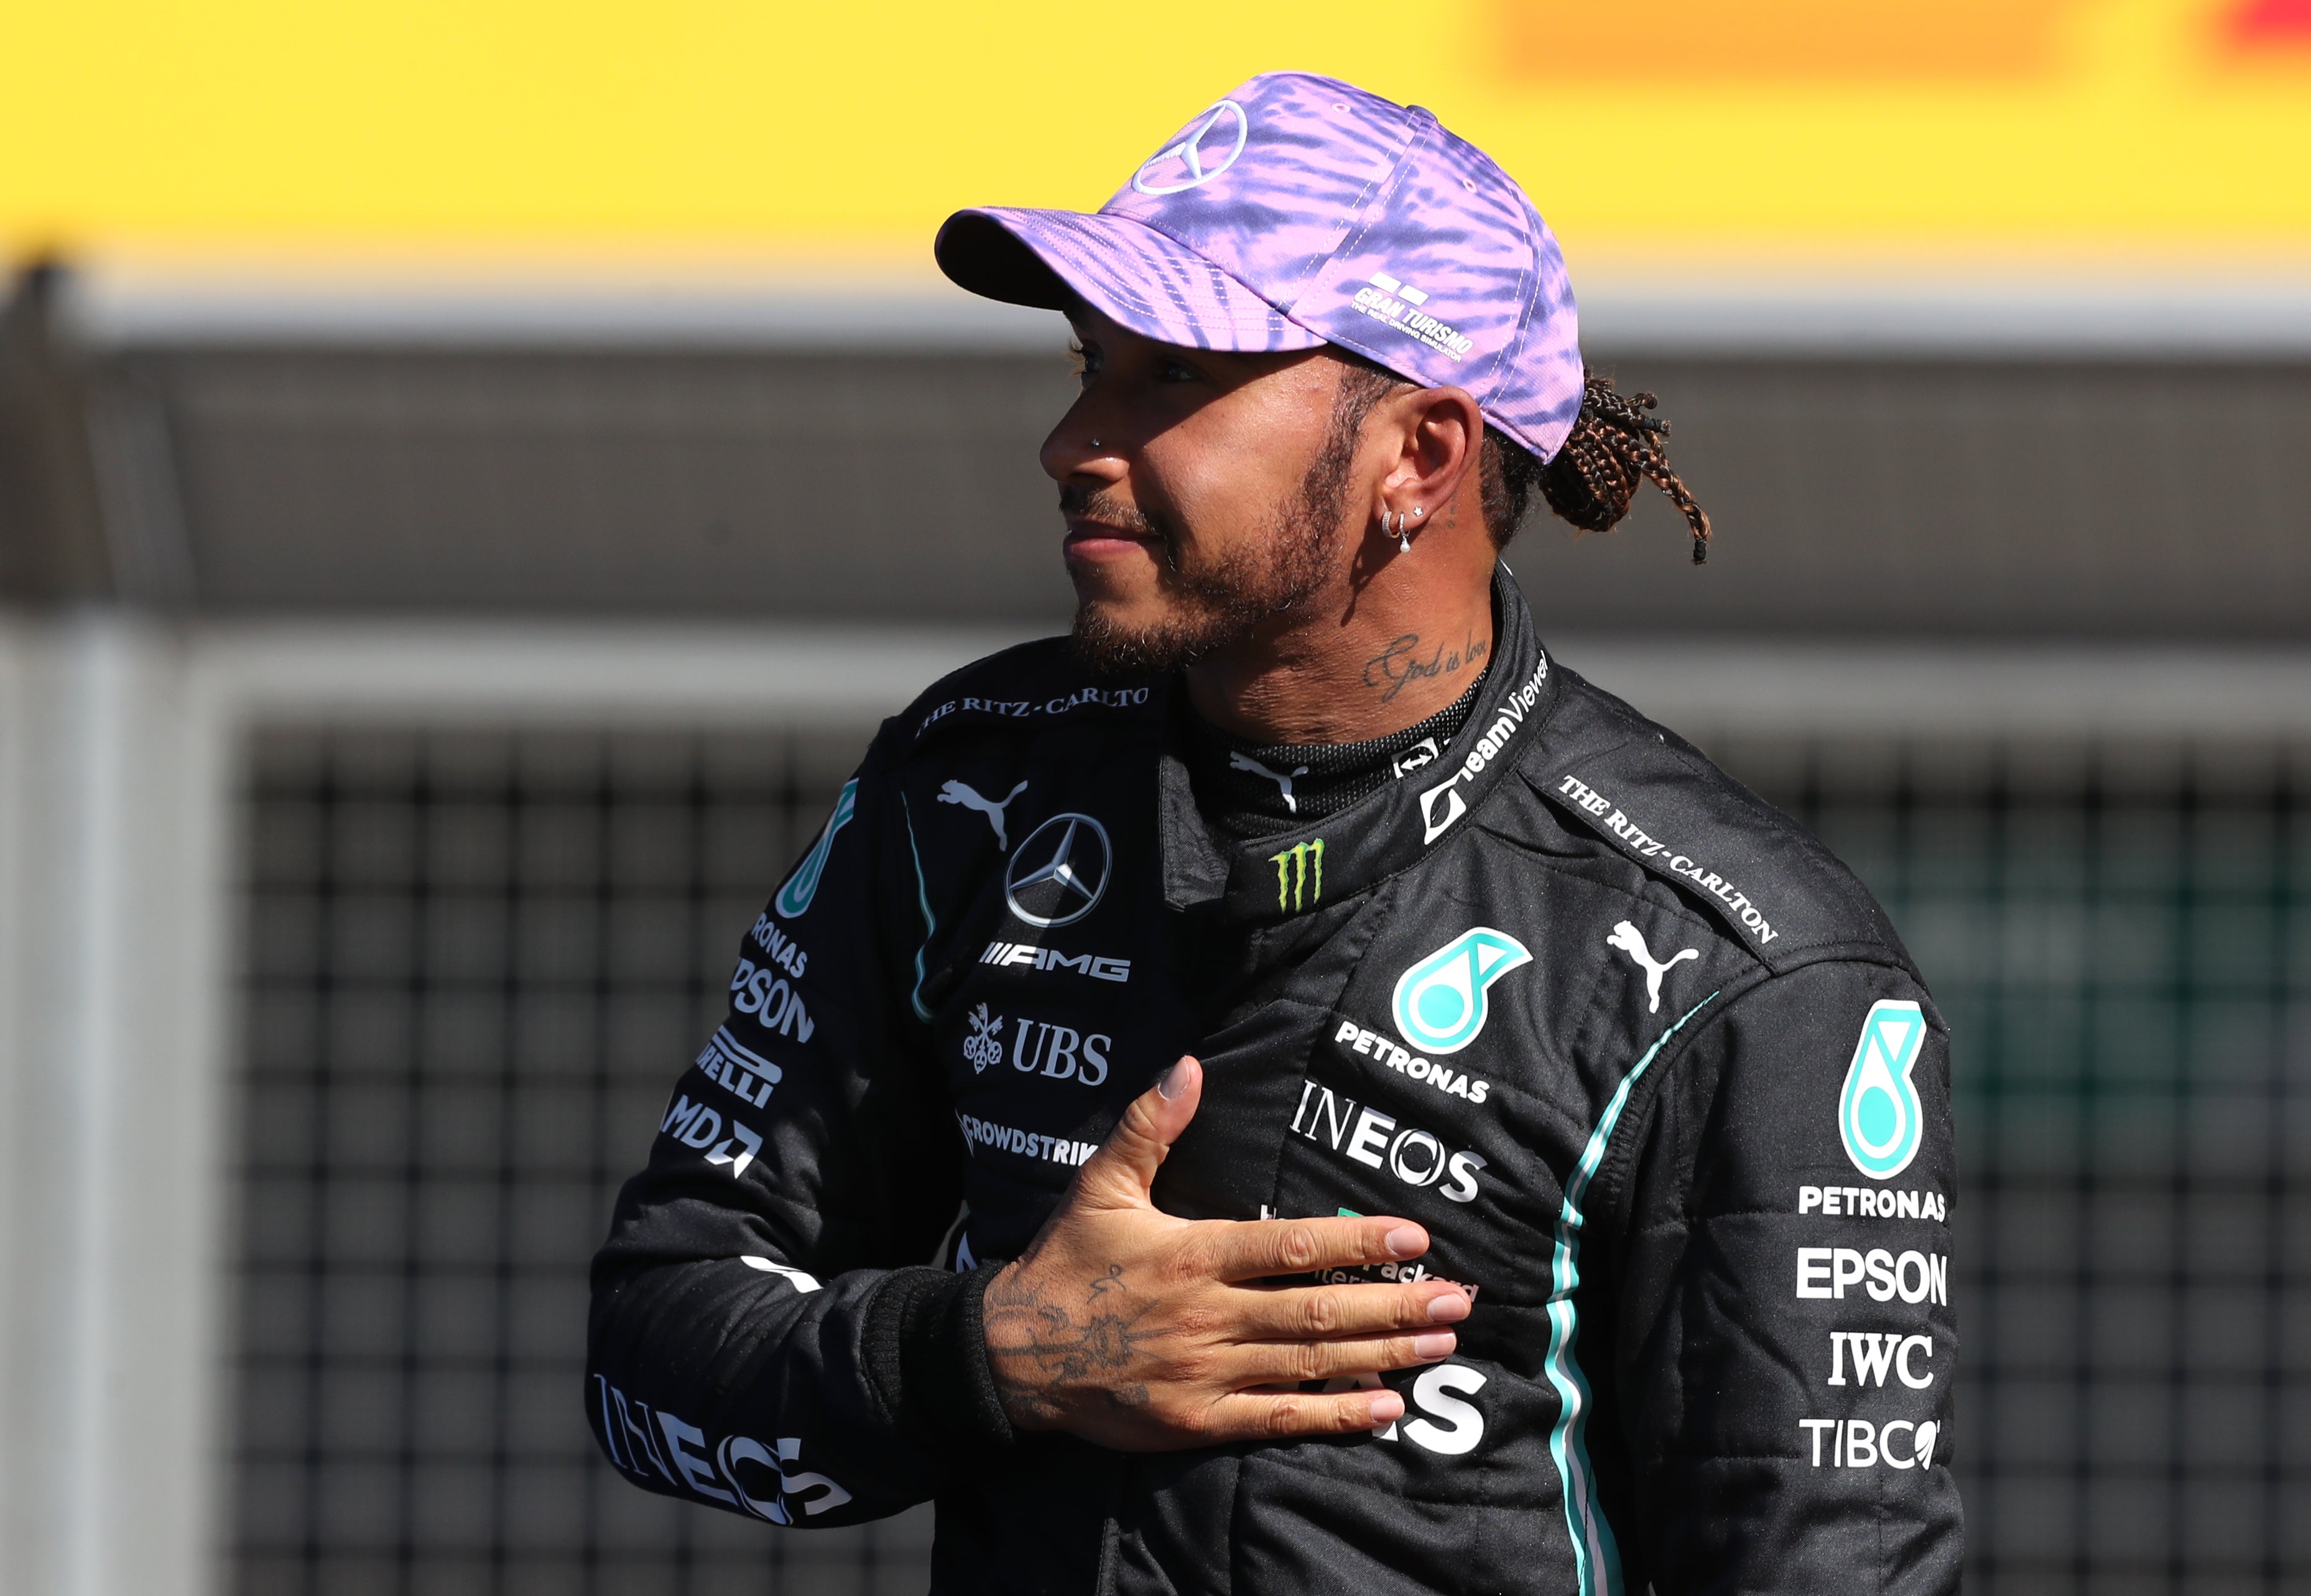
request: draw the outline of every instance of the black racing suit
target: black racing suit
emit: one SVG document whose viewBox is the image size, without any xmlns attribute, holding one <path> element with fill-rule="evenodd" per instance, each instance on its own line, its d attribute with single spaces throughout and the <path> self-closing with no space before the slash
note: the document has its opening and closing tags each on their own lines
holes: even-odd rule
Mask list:
<svg viewBox="0 0 2311 1596">
<path fill-rule="evenodd" d="M 594 1271 L 588 1408 L 608 1458 L 640 1485 L 791 1525 L 850 1524 L 936 1499 L 935 1590 L 1094 1592 L 1948 1592 L 1958 1589 L 1961 1513 L 1949 1469 L 1955 1337 L 1948 1271 L 1952 1157 L 1946 1031 L 1898 939 L 1864 888 L 1818 845 L 1679 741 L 1545 656 L 1513 585 L 1496 582 L 1500 639 L 1475 712 L 1440 757 L 1309 828 L 1242 844 L 1215 836 L 1189 789 L 1174 687 L 1091 679 L 1058 641 L 1019 647 L 958 672 L 884 727 L 823 833 L 743 942 L 728 1017 L 675 1088 L 648 1169 L 626 1185 Z M 1449 1361 L 1384 1377 L 1408 1408 L 1383 1434 L 1135 1456 L 1006 1426 L 981 1347 L 980 1299 L 991 1269 L 1024 1247 L 1127 1103 L 1183 1051 L 1205 1060 L 1203 1106 L 1160 1172 L 1158 1206 L 1190 1218 L 1387 1213 L 1417 1219 L 1435 1238 L 1426 1259 L 1362 1278 L 1449 1278 L 1474 1298 Z"/>
</svg>

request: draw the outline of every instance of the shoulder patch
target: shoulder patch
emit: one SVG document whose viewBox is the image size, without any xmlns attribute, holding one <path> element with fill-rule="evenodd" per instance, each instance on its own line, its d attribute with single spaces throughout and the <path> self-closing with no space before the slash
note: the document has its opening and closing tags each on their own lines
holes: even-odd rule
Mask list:
<svg viewBox="0 0 2311 1596">
<path fill-rule="evenodd" d="M 1915 973 L 1897 933 L 1872 896 L 1850 870 L 1793 822 L 1734 781 L 1687 745 L 1568 672 L 1568 699 L 1551 729 L 1557 734 L 1522 768 L 1526 780 L 1541 796 L 1643 868 L 1696 896 L 1762 964 L 1778 972 L 1834 955 L 1890 962 Z"/>
</svg>

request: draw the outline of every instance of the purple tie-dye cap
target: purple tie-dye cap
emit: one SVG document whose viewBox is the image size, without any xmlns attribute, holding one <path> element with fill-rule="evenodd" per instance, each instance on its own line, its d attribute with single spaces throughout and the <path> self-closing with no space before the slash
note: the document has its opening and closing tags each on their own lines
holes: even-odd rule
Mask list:
<svg viewBox="0 0 2311 1596">
<path fill-rule="evenodd" d="M 1095 214 L 1004 206 L 959 211 L 942 226 L 934 250 L 943 271 L 965 290 L 1002 301 L 1062 310 L 1071 292 L 1121 325 L 1164 344 L 1239 352 L 1277 352 L 1334 344 L 1356 352 L 1424 386 L 1458 385 L 1471 393 L 1491 423 L 1545 460 L 1556 455 L 1575 418 L 1584 388 L 1574 302 L 1556 240 L 1519 187 L 1487 155 L 1444 129 L 1427 109 L 1401 106 L 1341 82 L 1301 73 L 1269 73 L 1253 78 L 1191 118 Z"/>
</svg>

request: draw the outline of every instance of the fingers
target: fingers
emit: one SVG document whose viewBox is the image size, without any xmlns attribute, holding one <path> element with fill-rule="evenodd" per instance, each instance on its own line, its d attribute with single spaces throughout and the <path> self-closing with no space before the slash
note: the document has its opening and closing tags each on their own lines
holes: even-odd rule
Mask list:
<svg viewBox="0 0 2311 1596">
<path fill-rule="evenodd" d="M 1133 1101 L 1103 1144 L 1082 1167 L 1076 1182 L 1079 1197 L 1102 1207 L 1146 1206 L 1153 1181 L 1172 1144 L 1192 1119 L 1200 1098 L 1201 1067 L 1195 1058 L 1183 1056 L 1149 1089 Z"/>
<path fill-rule="evenodd" d="M 1213 1250 L 1211 1273 L 1219 1279 L 1234 1281 L 1304 1273 L 1318 1269 L 1399 1261 L 1421 1256 L 1428 1250 L 1428 1236 L 1419 1225 L 1394 1218 L 1339 1217 L 1247 1222 L 1216 1222 L 1208 1243 Z"/>
<path fill-rule="evenodd" d="M 1417 1331 L 1464 1320 L 1470 1312 L 1469 1299 L 1457 1286 L 1439 1280 L 1407 1286 L 1356 1285 L 1242 1292 L 1232 1303 L 1236 1317 L 1236 1333 L 1246 1341 L 1321 1341 L 1344 1337 L 1367 1337 L 1398 1331 Z"/>
<path fill-rule="evenodd" d="M 1247 1345 L 1237 1349 L 1240 1385 L 1263 1385 L 1350 1378 L 1435 1363 L 1451 1356 L 1457 1345 L 1457 1337 L 1451 1330 L 1436 1329 L 1412 1335 L 1368 1339 Z"/>
<path fill-rule="evenodd" d="M 1403 1416 L 1405 1406 L 1400 1395 L 1382 1388 L 1333 1393 L 1233 1394 L 1214 1403 L 1200 1434 L 1198 1444 L 1309 1435 L 1362 1434 L 1392 1424 Z"/>
</svg>

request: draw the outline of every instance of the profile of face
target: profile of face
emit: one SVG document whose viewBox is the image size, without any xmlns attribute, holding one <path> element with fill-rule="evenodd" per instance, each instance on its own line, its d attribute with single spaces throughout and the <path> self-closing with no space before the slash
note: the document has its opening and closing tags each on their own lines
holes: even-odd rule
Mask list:
<svg viewBox="0 0 2311 1596">
<path fill-rule="evenodd" d="M 1358 427 L 1335 406 L 1347 366 L 1320 351 L 1246 354 L 1190 349 L 1149 341 L 1084 306 L 1071 313 L 1082 392 L 1042 448 L 1042 467 L 1057 483 L 1067 532 L 1063 554 L 1078 597 L 1075 640 L 1086 660 L 1102 673 L 1164 673 L 1241 644 L 1301 611 L 1344 578 L 1367 516 L 1356 508 L 1370 489 L 1357 481 Z"/>
</svg>

